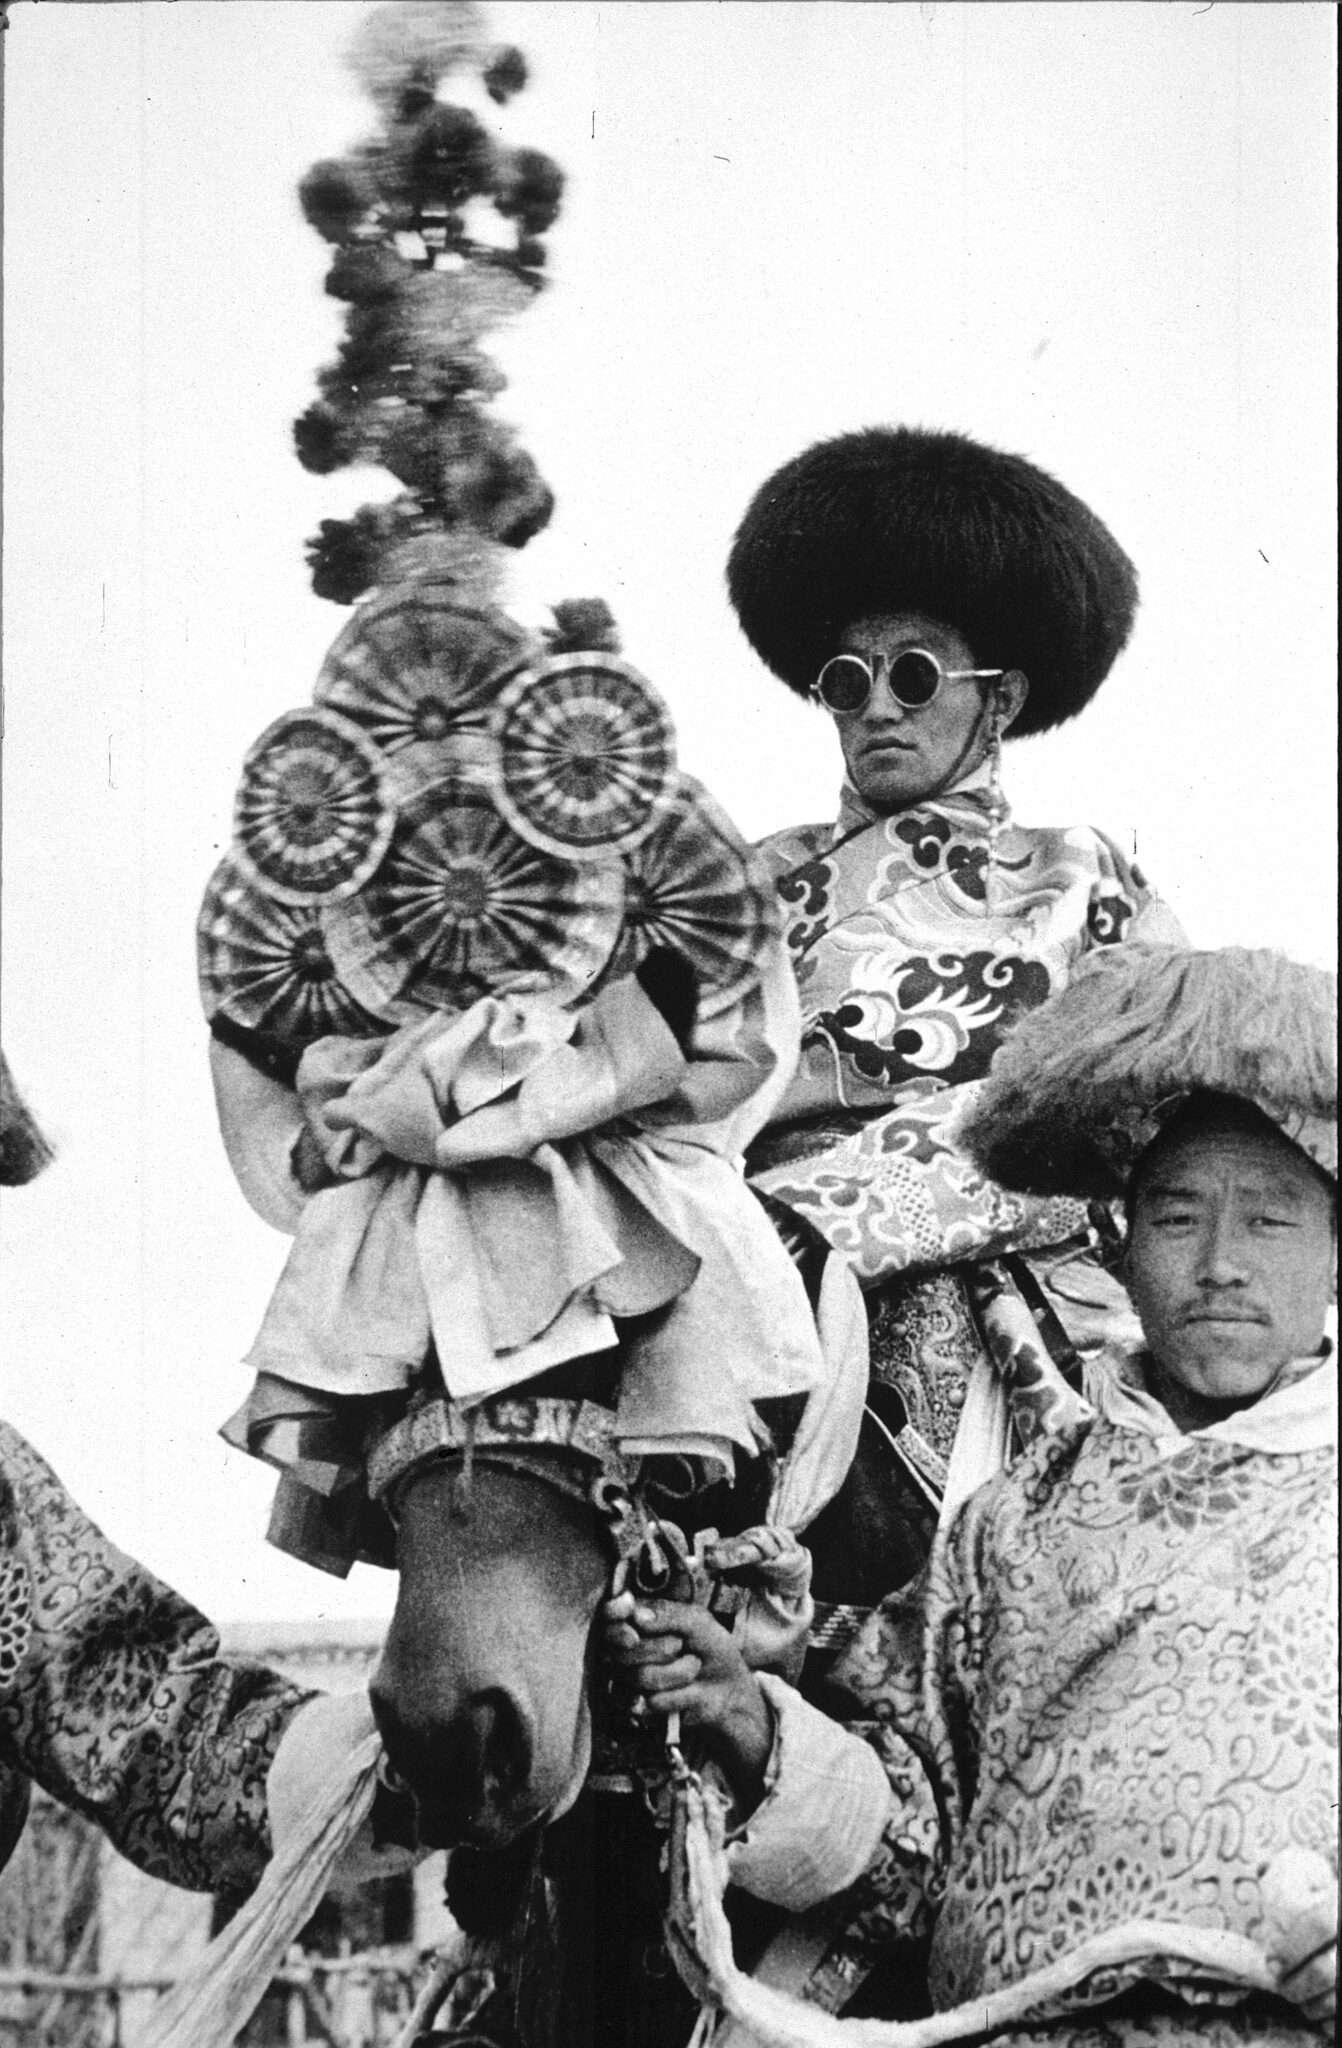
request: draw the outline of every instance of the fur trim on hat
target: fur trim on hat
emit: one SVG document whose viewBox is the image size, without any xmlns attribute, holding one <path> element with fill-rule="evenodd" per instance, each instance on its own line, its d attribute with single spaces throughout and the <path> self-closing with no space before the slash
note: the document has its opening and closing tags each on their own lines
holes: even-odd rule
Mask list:
<svg viewBox="0 0 1342 2048">
<path fill-rule="evenodd" d="M 960 1136 L 981 1170 L 1008 1187 L 1036 1194 L 1108 1198 L 1123 1191 L 1131 1168 L 1165 1122 L 1194 1092 L 1235 1096 L 1261 1110 L 1332 1179 L 1337 1173 L 1336 976 L 1271 951 L 1236 948 L 1208 951 L 1131 945 L 1097 952 L 1083 963 L 1068 986 L 1021 1022 L 1000 1048 L 980 1097 Z"/>
<path fill-rule="evenodd" d="M 871 612 L 921 612 L 964 635 L 978 665 L 1023 670 L 1031 691 L 1011 731 L 1019 737 L 1055 727 L 1081 710 L 1097 690 L 1129 636 L 1137 604 L 1136 570 L 1105 526 L 1076 496 L 1029 461 L 954 433 L 877 426 L 817 444 L 781 468 L 757 491 L 735 537 L 727 568 L 728 590 L 748 639 L 770 669 L 803 696 L 848 626 Z"/>
</svg>

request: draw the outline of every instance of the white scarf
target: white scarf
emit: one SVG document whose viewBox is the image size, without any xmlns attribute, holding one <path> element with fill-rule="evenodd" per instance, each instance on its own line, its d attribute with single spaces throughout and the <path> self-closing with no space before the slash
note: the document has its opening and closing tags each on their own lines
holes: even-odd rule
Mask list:
<svg viewBox="0 0 1342 2048">
<path fill-rule="evenodd" d="M 1283 1368 L 1272 1388 L 1255 1402 L 1204 1427 L 1183 1433 L 1145 1385 L 1145 1351 L 1137 1347 L 1106 1352 L 1092 1364 L 1086 1391 L 1104 1417 L 1116 1426 L 1135 1429 L 1160 1440 L 1163 1455 L 1173 1456 L 1189 1438 L 1228 1443 L 1272 1455 L 1295 1454 L 1338 1444 L 1338 1391 L 1334 1342 L 1326 1337 L 1321 1353 L 1291 1362 Z"/>
</svg>

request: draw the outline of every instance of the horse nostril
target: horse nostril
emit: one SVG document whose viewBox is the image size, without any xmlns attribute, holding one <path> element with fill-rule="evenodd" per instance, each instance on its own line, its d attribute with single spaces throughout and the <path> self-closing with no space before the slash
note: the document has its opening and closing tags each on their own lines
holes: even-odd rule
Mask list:
<svg viewBox="0 0 1342 2048">
<path fill-rule="evenodd" d="M 512 1829 L 519 1806 L 526 1801 L 535 1755 L 533 1728 L 524 1704 L 503 1687 L 483 1688 L 412 1721 L 406 1718 L 393 1685 L 380 1690 L 376 1682 L 369 1687 L 373 1710 L 385 1750 L 378 1774 L 389 1790 L 408 1790 L 413 1800 L 420 1839 L 425 1847 L 501 1839 Z"/>
<path fill-rule="evenodd" d="M 384 1749 L 376 1767 L 376 1776 L 379 1783 L 390 1793 L 398 1797 L 408 1794 L 411 1789 L 408 1782 L 392 1765 Z"/>
<path fill-rule="evenodd" d="M 370 1704 L 383 1748 L 377 1767 L 378 1781 L 391 1793 L 401 1795 L 414 1790 L 416 1746 L 411 1731 L 407 1729 L 397 1709 L 394 1694 L 380 1691 L 375 1680 L 369 1687 Z"/>
<path fill-rule="evenodd" d="M 532 1744 L 529 1727 L 516 1699 L 504 1689 L 493 1689 L 474 1695 L 465 1707 L 486 1802 L 502 1806 L 525 1788 L 531 1772 Z"/>
</svg>

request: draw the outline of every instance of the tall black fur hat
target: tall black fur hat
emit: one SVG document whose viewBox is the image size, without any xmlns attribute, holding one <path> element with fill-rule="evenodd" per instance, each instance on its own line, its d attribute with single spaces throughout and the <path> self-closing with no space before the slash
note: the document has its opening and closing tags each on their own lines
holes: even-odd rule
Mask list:
<svg viewBox="0 0 1342 2048">
<path fill-rule="evenodd" d="M 1047 730 L 1079 712 L 1093 696 L 1129 637 L 1137 602 L 1136 570 L 1102 522 L 1070 491 L 1027 460 L 950 432 L 876 426 L 817 444 L 783 466 L 756 492 L 735 537 L 727 568 L 728 589 L 743 629 L 760 657 L 791 688 L 805 695 L 846 627 L 869 612 L 920 611 L 963 634 L 980 665 L 1023 670 L 1030 694 L 1011 731 L 1016 737 Z"/>
</svg>

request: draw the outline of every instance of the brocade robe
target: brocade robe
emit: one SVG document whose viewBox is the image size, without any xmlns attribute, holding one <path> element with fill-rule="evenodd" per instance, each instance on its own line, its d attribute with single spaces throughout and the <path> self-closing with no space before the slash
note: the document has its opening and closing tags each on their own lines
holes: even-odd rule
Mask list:
<svg viewBox="0 0 1342 2048">
<path fill-rule="evenodd" d="M 922 1582 L 884 1603 L 832 1674 L 882 1760 L 890 1790 L 883 1814 L 859 1743 L 771 1681 L 782 1732 L 770 1790 L 733 1855 L 735 1881 L 799 1910 L 817 1898 L 796 1890 L 797 1851 L 844 1813 L 849 1835 L 881 1836 L 865 1872 L 843 1900 L 842 1927 L 806 1994 L 832 2010 L 846 2003 L 874 1958 L 892 1943 L 930 1941 L 929 1983 L 937 2011 L 1026 1977 L 1096 1933 L 1132 1920 L 1166 1920 L 1229 1931 L 1271 1948 L 1261 1880 L 1282 1851 L 1313 1850 L 1337 1871 L 1337 1620 L 1336 1365 L 1331 1357 L 1236 1416 L 1185 1437 L 1145 1392 L 1132 1362 L 1100 1376 L 1101 1415 L 1049 1437 L 973 1497 L 936 1541 Z M 1280 2043 L 1319 2038 L 1287 2003 L 1189 1980 L 1184 1968 L 1132 1965 L 1118 2005 L 1009 2039 L 1072 2048 L 1180 2041 Z"/>
<path fill-rule="evenodd" d="M 0 1422 L 0 1805 L 8 1811 L 9 1827 L 0 1814 L 0 1863 L 17 1840 L 29 1779 L 100 1827 L 122 1854 L 145 1872 L 185 1888 L 215 1892 L 251 1889 L 271 1853 L 265 1788 L 269 1765 L 296 1708 L 312 1694 L 261 1666 L 221 1658 L 217 1633 L 203 1615 L 110 1542 L 76 1504 L 48 1465 L 17 1431 Z"/>
<path fill-rule="evenodd" d="M 902 1402 L 917 1473 L 953 1506 L 1003 1462 L 1011 1429 L 1020 1445 L 1079 1416 L 1080 1359 L 1137 1332 L 1121 1289 L 1099 1262 L 1092 1219 L 1082 1202 L 1021 1196 L 984 1179 L 959 1146 L 957 1131 L 1009 1026 L 1066 983 L 1080 958 L 1098 945 L 1180 942 L 1179 925 L 1136 868 L 1105 836 L 1087 827 L 1026 827 L 997 815 L 986 766 L 950 792 L 888 816 L 876 816 L 847 784 L 837 824 L 791 828 L 764 841 L 761 851 L 775 878 L 802 1005 L 802 1050 L 794 1079 L 746 1158 L 751 1181 L 812 1225 L 848 1261 L 868 1295 L 873 1378 L 893 1388 Z M 976 1367 L 983 1399 L 969 1400 Z"/>
</svg>

